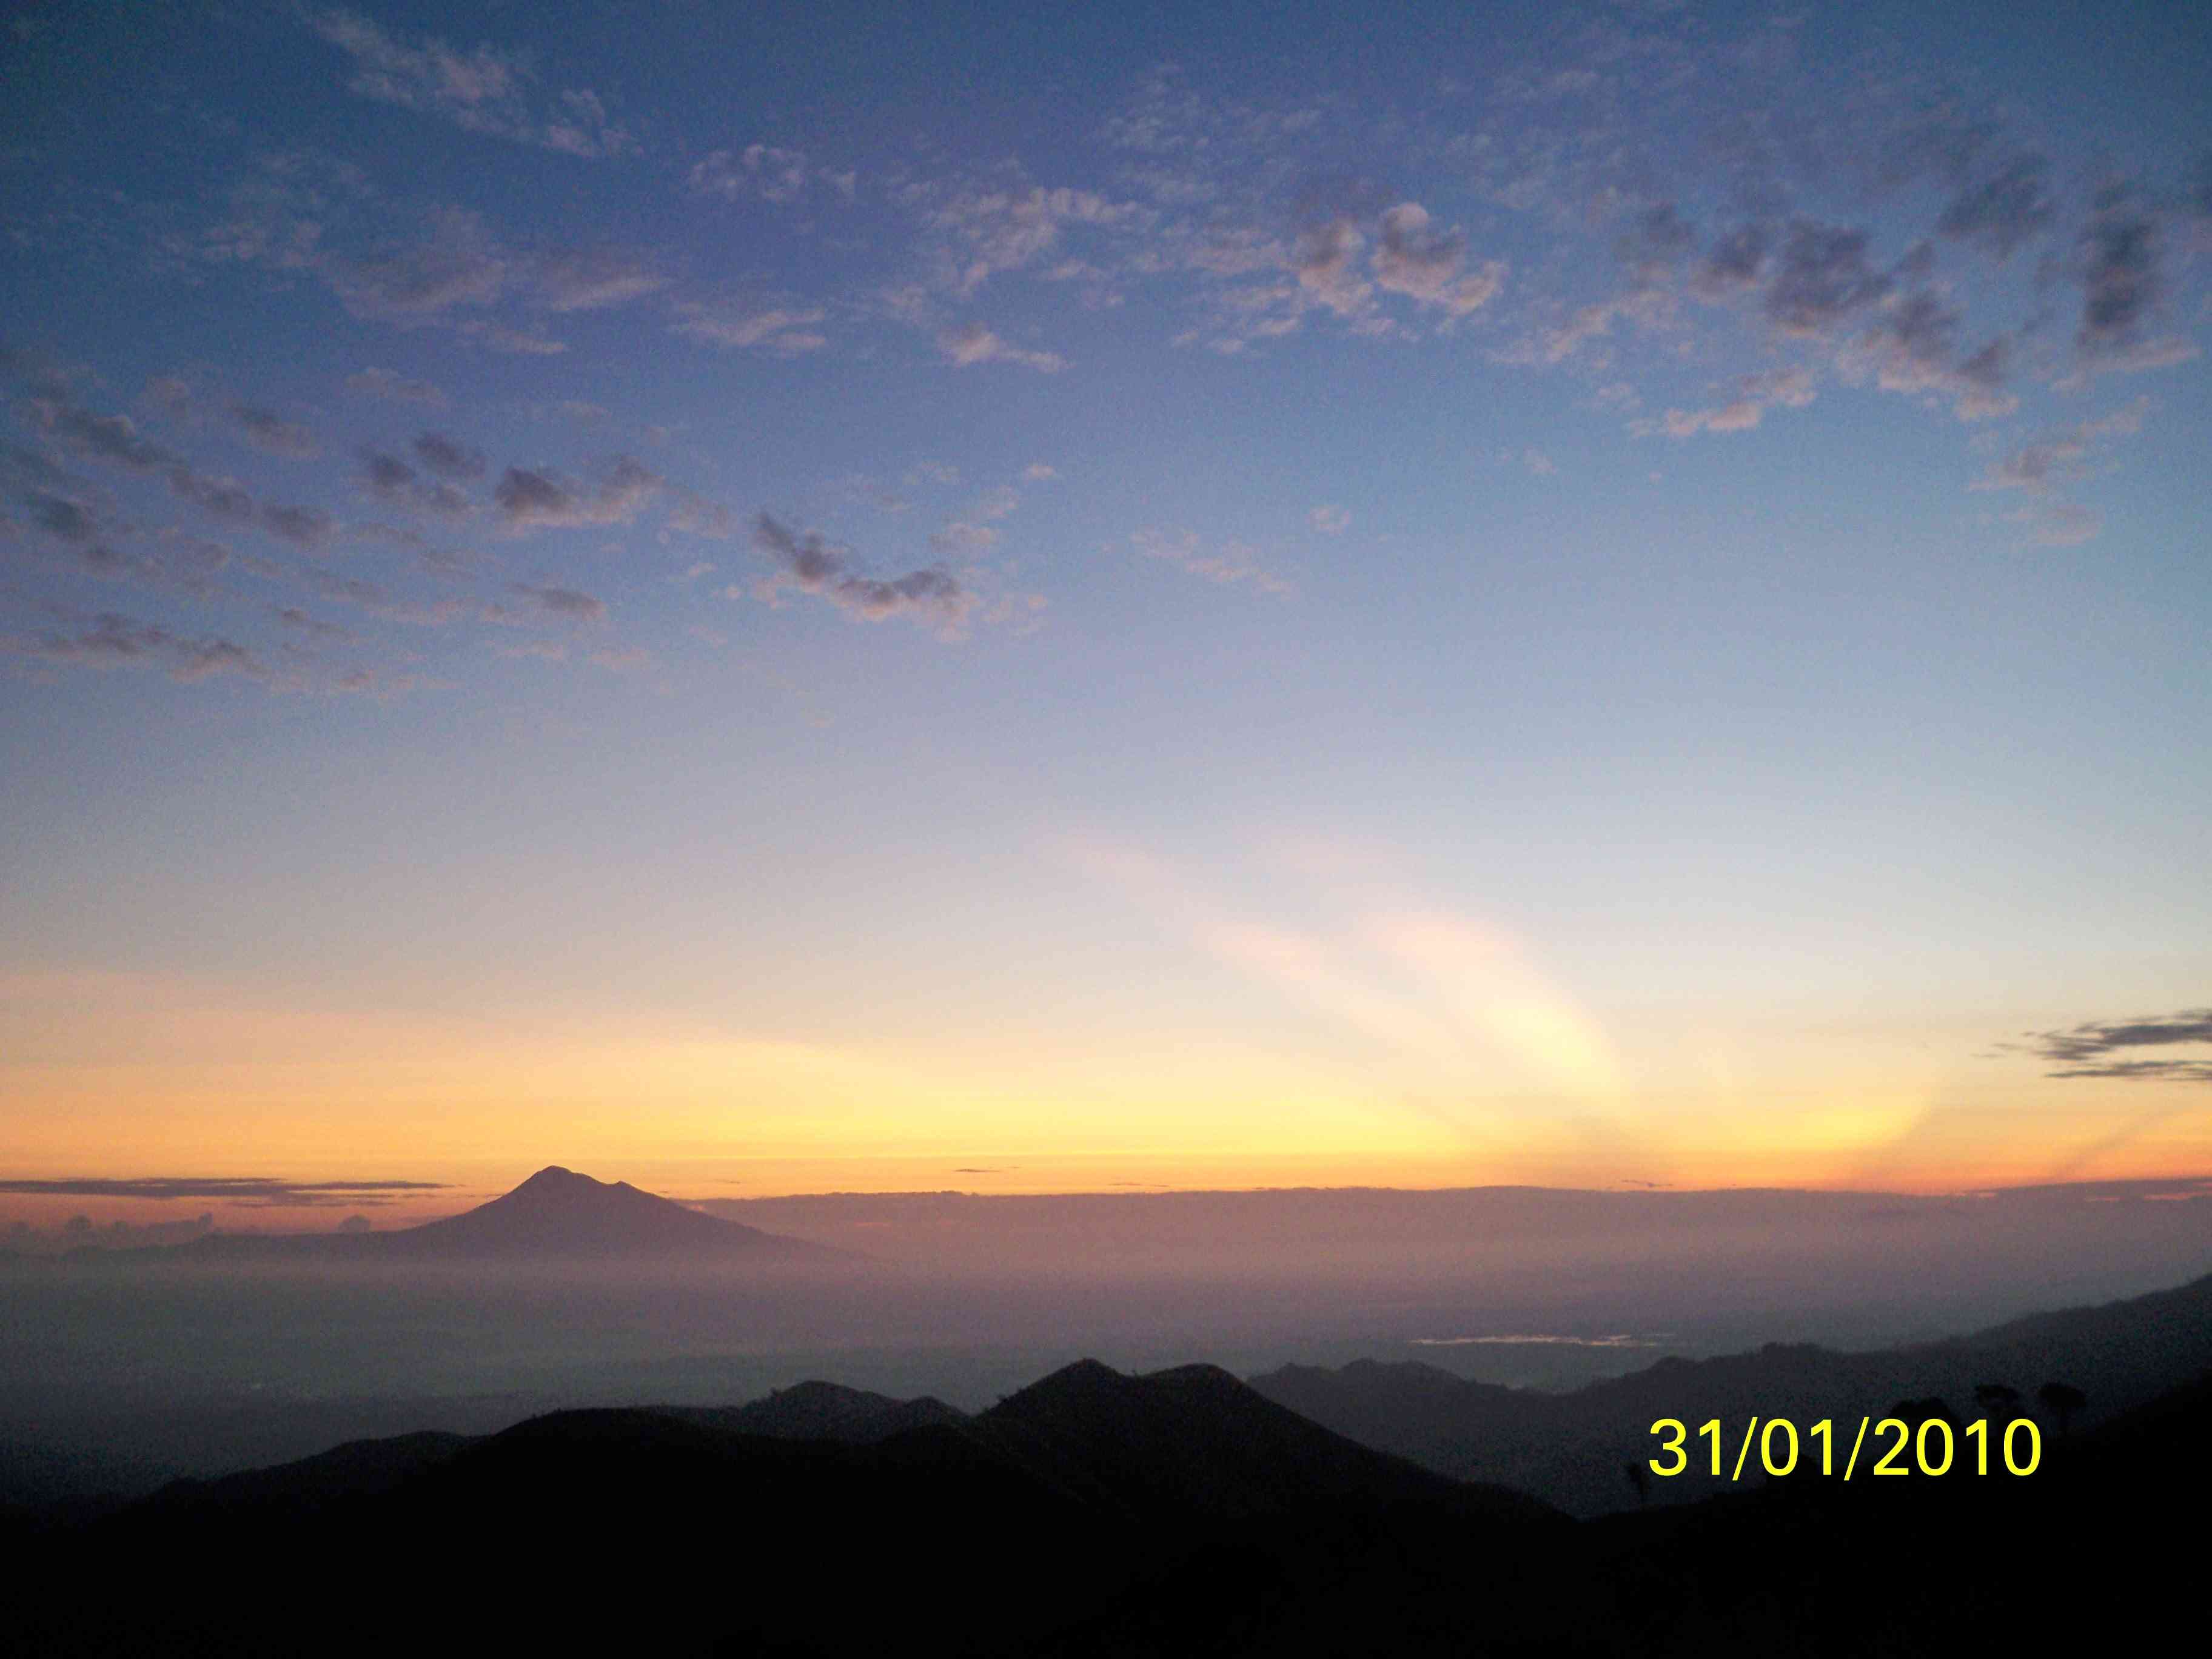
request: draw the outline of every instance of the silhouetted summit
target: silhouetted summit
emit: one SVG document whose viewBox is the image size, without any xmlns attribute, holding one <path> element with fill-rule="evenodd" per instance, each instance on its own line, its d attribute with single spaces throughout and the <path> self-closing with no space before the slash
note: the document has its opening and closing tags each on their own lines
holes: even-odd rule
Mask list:
<svg viewBox="0 0 2212 1659">
<path fill-rule="evenodd" d="M 839 1253 L 697 1212 L 622 1182 L 607 1183 L 559 1166 L 549 1166 L 501 1197 L 459 1215 L 386 1236 L 388 1254 L 403 1256 L 553 1256 L 647 1255 L 680 1258 L 740 1255 L 764 1259 L 827 1258 Z"/>
<path fill-rule="evenodd" d="M 1064 1367 L 1000 1402 L 975 1420 L 975 1425 L 1063 1486 L 1133 1513 L 1162 1512 L 1224 1519 L 1313 1507 L 1440 1501 L 1534 1517 L 1552 1511 L 1517 1492 L 1458 1483 L 1351 1441 L 1273 1402 L 1222 1368 L 1197 1364 L 1133 1376 L 1091 1358 Z"/>
<path fill-rule="evenodd" d="M 459 1215 L 393 1231 L 299 1234 L 211 1233 L 182 1245 L 98 1252 L 108 1262 L 166 1261 L 316 1261 L 362 1263 L 455 1260 L 532 1260 L 659 1259 L 665 1261 L 828 1261 L 857 1259 L 853 1253 L 785 1237 L 707 1214 L 621 1182 L 608 1183 L 557 1165 L 543 1169 L 509 1192 Z"/>
</svg>

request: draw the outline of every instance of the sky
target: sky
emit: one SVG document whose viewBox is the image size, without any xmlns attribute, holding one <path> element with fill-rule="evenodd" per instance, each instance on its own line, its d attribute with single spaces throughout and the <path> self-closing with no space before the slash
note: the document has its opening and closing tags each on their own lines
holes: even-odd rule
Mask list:
<svg viewBox="0 0 2212 1659">
<path fill-rule="evenodd" d="M 0 1218 L 323 1226 L 447 1211 L 553 1162 L 689 1196 L 1334 1185 L 1802 1186 L 1915 1190 L 2212 1174 L 2212 674 L 2204 454 L 2212 319 L 2212 19 L 2194 7 L 1583 4 L 1353 9 L 668 4 L 15 6 L 0 46 Z"/>
</svg>

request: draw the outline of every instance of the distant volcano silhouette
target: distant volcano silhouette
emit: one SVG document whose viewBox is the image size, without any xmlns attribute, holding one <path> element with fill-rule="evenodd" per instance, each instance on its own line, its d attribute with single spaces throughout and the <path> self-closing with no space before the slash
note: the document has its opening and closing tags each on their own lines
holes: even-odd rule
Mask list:
<svg viewBox="0 0 2212 1659">
<path fill-rule="evenodd" d="M 495 1258 L 649 1256 L 673 1259 L 830 1260 L 847 1254 L 710 1216 L 622 1182 L 607 1183 L 560 1166 L 549 1166 L 501 1196 L 461 1214 L 380 1237 L 385 1255 L 411 1257 Z"/>
<path fill-rule="evenodd" d="M 641 1260 L 763 1263 L 857 1261 L 859 1254 L 785 1237 L 706 1214 L 622 1182 L 604 1182 L 560 1166 L 548 1166 L 507 1194 L 457 1216 L 392 1231 L 297 1234 L 211 1233 L 182 1245 L 100 1253 L 105 1261 L 325 1261 L 354 1263 L 453 1261 Z"/>
</svg>

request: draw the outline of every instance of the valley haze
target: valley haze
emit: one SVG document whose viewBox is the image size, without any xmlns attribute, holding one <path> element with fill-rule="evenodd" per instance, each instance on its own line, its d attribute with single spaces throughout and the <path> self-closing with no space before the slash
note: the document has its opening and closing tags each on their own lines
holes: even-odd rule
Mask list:
<svg viewBox="0 0 2212 1659">
<path fill-rule="evenodd" d="M 1608 1193 L 1517 1188 L 980 1197 L 952 1192 L 680 1203 L 555 1165 L 463 1214 L 391 1231 L 212 1232 L 180 1243 L 20 1255 L 0 1272 L 15 1316 L 0 1344 L 0 1437 L 156 1471 L 209 1475 L 313 1452 L 341 1438 L 431 1427 L 482 1432 L 533 1409 L 626 1403 L 719 1406 L 814 1378 L 975 1410 L 1058 1365 L 1087 1356 L 1138 1370 L 1205 1359 L 1243 1375 L 1375 1360 L 1554 1393 L 1651 1366 L 1785 1342 L 1864 1350 L 1939 1338 L 2049 1309 L 2156 1291 L 2212 1267 L 2212 1193 L 2203 1182 L 2090 1183 L 1936 1197 L 1839 1192 Z"/>
</svg>

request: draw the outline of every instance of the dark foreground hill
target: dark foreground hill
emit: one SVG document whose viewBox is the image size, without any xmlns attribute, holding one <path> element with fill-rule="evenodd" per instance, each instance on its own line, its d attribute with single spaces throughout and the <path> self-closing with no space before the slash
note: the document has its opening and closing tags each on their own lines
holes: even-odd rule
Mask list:
<svg viewBox="0 0 2212 1659">
<path fill-rule="evenodd" d="M 2087 1638 L 2128 1651 L 2179 1613 L 2201 1552 L 2192 1517 L 2212 1471 L 2212 1378 L 2046 1447 L 2036 1474 L 1765 1481 L 1704 1502 L 1575 1523 L 1513 1495 L 1462 1486 L 1340 1440 L 1205 1366 L 1129 1378 L 1089 1363 L 1062 1370 L 975 1418 L 904 1430 L 864 1444 L 750 1435 L 662 1412 L 556 1413 L 489 1437 L 421 1436 L 354 1444 L 283 1468 L 173 1487 L 117 1516 L 0 1541 L 11 1585 L 0 1648 L 30 1654 L 360 1654 L 414 1650 L 850 1656 L 1218 1656 L 1561 1655 L 2045 1653 Z"/>
<path fill-rule="evenodd" d="M 1638 1497 L 1622 1473 L 1624 1462 L 1652 1455 L 1651 1424 L 1671 1416 L 1692 1426 L 1713 1417 L 1738 1426 L 1750 1417 L 1789 1419 L 1802 1427 L 1824 1418 L 1849 1422 L 1907 1399 L 1942 1398 L 1963 1419 L 1978 1415 L 1973 1389 L 1991 1382 L 2016 1389 L 2029 1415 L 2043 1383 L 2060 1381 L 2087 1395 L 2083 1427 L 2124 1411 L 2212 1368 L 2212 1275 L 2170 1290 L 2107 1304 L 2045 1313 L 1952 1340 L 1866 1352 L 1839 1352 L 1812 1345 L 1771 1344 L 1754 1352 L 1694 1361 L 1670 1358 L 1643 1370 L 1559 1395 L 1479 1383 L 1426 1364 L 1360 1361 L 1336 1369 L 1289 1365 L 1250 1379 L 1267 1397 L 1349 1437 L 1455 1477 L 1490 1480 L 1529 1492 L 1577 1515 L 1592 1516 L 1636 1505 Z M 1660 1487 L 1661 1497 L 1677 1500 L 1709 1495 L 1724 1483 L 1694 1473 Z"/>
<path fill-rule="evenodd" d="M 37 1653 L 350 1651 L 416 1645 L 428 1629 L 448 1644 L 737 1653 L 1012 1652 L 1143 1593 L 1143 1585 L 1240 1534 L 1417 1514 L 1480 1553 L 1511 1553 L 1570 1523 L 1530 1499 L 1449 1481 L 1309 1425 L 1212 1367 L 1128 1378 L 1089 1361 L 1048 1377 L 985 1414 L 905 1428 L 862 1443 L 746 1434 L 690 1413 L 620 1410 L 555 1413 L 487 1437 L 422 1435 L 353 1445 L 276 1469 L 176 1486 L 107 1520 L 18 1540 L 9 1553 L 34 1593 L 11 1610 L 13 1638 Z"/>
</svg>

